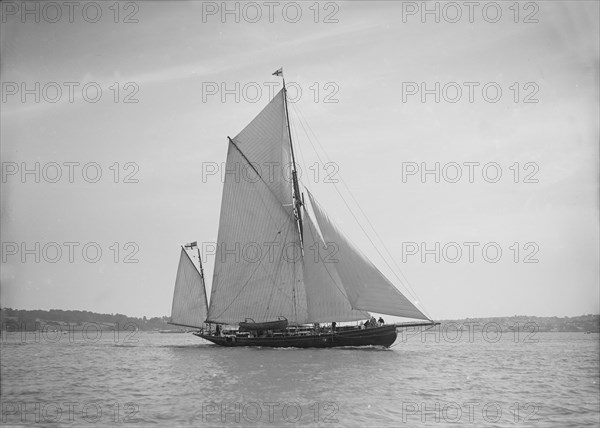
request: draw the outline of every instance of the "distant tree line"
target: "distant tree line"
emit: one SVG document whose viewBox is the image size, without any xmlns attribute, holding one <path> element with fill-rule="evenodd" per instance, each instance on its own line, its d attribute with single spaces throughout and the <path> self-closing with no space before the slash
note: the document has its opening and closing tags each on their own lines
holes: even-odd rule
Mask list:
<svg viewBox="0 0 600 428">
<path fill-rule="evenodd" d="M 35 330 L 47 324 L 57 323 L 77 326 L 87 323 L 96 323 L 108 328 L 117 324 L 122 329 L 124 325 L 130 328 L 132 323 L 140 330 L 173 329 L 179 328 L 168 324 L 169 316 L 148 318 L 145 316 L 141 318 L 131 317 L 121 314 L 102 314 L 88 311 L 68 310 L 52 309 L 48 311 L 44 310 L 23 310 L 8 308 L 2 308 L 0 311 L 0 319 L 3 330 L 12 329 L 16 326 L 20 329 L 31 330 Z"/>
<path fill-rule="evenodd" d="M 448 320 L 442 321 L 442 325 L 451 323 L 458 324 L 472 324 L 474 329 L 478 330 L 487 324 L 493 323 L 499 325 L 505 331 L 517 328 L 532 332 L 583 332 L 600 333 L 600 315 L 589 314 L 572 317 L 547 317 L 525 316 L 499 317 L 477 318 L 468 318 L 460 320 Z"/>
</svg>

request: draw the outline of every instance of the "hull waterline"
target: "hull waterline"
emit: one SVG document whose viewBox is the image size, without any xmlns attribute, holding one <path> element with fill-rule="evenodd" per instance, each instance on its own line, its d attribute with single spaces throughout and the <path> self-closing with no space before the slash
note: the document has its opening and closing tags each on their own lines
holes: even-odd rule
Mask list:
<svg viewBox="0 0 600 428">
<path fill-rule="evenodd" d="M 234 347 L 244 346 L 267 347 L 328 348 L 336 347 L 377 346 L 389 347 L 393 344 L 397 337 L 396 329 L 394 325 L 385 326 L 365 329 L 356 329 L 344 331 L 326 332 L 318 334 L 300 335 L 287 335 L 268 337 L 247 337 L 230 335 L 222 336 L 218 336 L 199 333 L 193 333 L 199 337 L 221 346 Z"/>
</svg>

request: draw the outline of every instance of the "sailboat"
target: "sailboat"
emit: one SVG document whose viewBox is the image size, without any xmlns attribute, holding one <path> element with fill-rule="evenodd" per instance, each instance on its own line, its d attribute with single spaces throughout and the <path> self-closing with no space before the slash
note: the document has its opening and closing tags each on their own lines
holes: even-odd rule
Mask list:
<svg viewBox="0 0 600 428">
<path fill-rule="evenodd" d="M 288 113 L 287 90 L 283 79 L 283 87 L 245 128 L 233 138 L 228 137 L 228 147 L 210 303 L 207 297 L 201 254 L 198 248 L 198 267 L 187 251 L 198 247 L 196 242 L 182 247 L 177 273 L 170 324 L 197 329 L 194 335 L 218 345 L 229 346 L 296 347 L 391 346 L 396 339 L 399 327 L 437 324 L 401 293 L 360 250 L 351 243 L 329 217 L 311 192 L 300 190 Z M 414 319 L 419 321 L 401 324 L 377 323 L 370 312 Z M 283 71 L 279 70 L 272 74 L 283 78 Z M 331 257 L 333 244 L 336 256 Z M 288 165 L 292 174 L 286 174 Z"/>
</svg>

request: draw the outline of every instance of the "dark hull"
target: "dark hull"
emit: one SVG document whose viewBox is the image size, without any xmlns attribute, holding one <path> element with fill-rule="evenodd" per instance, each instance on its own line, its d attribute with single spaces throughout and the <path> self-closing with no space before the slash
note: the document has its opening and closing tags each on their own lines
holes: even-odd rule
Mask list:
<svg viewBox="0 0 600 428">
<path fill-rule="evenodd" d="M 221 346 L 233 347 L 238 346 L 285 347 L 310 348 L 325 348 L 355 346 L 381 346 L 388 347 L 393 344 L 397 336 L 396 329 L 394 325 L 385 326 L 365 329 L 364 330 L 356 329 L 341 331 L 333 333 L 329 332 L 325 333 L 308 335 L 293 335 L 269 337 L 240 337 L 226 336 L 224 337 L 195 333 L 197 336 Z"/>
</svg>

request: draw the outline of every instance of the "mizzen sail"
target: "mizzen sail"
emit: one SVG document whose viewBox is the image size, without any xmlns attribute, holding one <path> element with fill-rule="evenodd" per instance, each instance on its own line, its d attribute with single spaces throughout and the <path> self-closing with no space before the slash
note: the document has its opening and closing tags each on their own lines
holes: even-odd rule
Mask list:
<svg viewBox="0 0 600 428">
<path fill-rule="evenodd" d="M 200 273 L 189 256 L 182 247 L 177 273 L 171 315 L 170 324 L 196 328 L 201 328 L 204 321 L 206 319 L 208 306 L 204 280 Z"/>
</svg>

